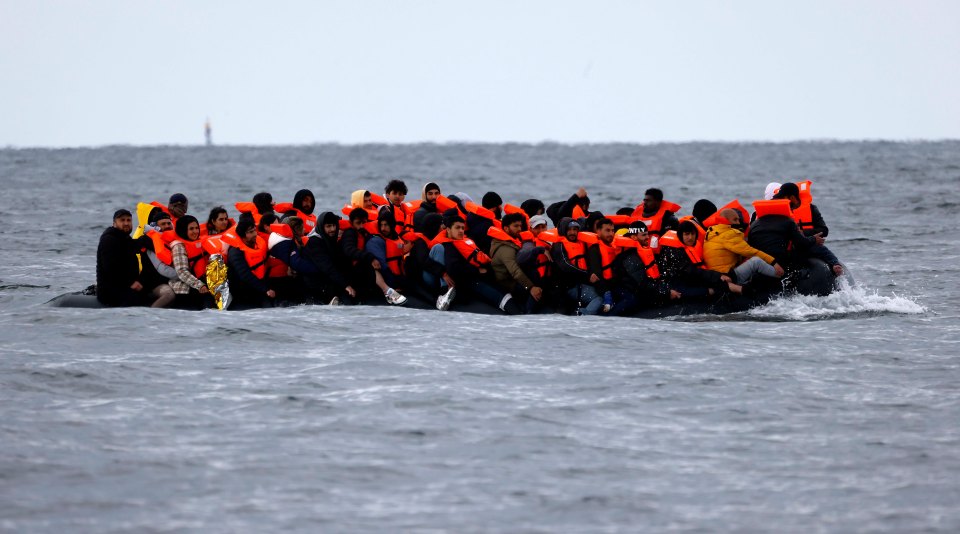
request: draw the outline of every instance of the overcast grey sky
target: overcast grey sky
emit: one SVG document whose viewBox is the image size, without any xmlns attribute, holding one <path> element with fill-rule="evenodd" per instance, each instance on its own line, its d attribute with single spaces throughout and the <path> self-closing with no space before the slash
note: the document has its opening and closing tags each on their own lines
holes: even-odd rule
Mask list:
<svg viewBox="0 0 960 534">
<path fill-rule="evenodd" d="M 217 144 L 274 144 L 327 142 L 508 141 L 539 142 L 846 139 L 936 139 L 960 137 L 960 1 L 582 1 L 343 1 L 264 2 L 0 0 L 0 146 L 92 146 L 108 144 L 201 144 L 205 117 L 211 119 Z"/>
</svg>

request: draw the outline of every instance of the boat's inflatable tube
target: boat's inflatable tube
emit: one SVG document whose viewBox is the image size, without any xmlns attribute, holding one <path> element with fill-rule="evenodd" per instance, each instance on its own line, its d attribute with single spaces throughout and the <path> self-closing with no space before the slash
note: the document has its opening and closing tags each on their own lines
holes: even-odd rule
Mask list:
<svg viewBox="0 0 960 534">
<path fill-rule="evenodd" d="M 837 288 L 836 278 L 830 268 L 822 260 L 810 258 L 802 268 L 789 271 L 783 280 L 769 278 L 766 284 L 757 279 L 748 295 L 725 294 L 719 298 L 707 301 L 686 302 L 659 307 L 642 309 L 632 314 L 633 317 L 648 318 L 711 314 L 716 315 L 742 312 L 754 307 L 762 305 L 783 294 L 795 293 L 814 296 L 827 296 Z M 71 308 L 104 308 L 93 293 L 92 287 L 80 292 L 63 294 L 49 301 L 49 306 Z M 504 313 L 496 307 L 475 299 L 469 300 L 458 296 L 450 307 L 450 311 L 495 315 Z M 435 310 L 435 298 L 418 291 L 406 291 L 408 301 L 403 307 L 412 309 Z M 381 296 L 375 296 L 362 300 L 361 305 L 389 305 Z M 538 313 L 562 313 L 556 310 L 543 310 Z"/>
</svg>

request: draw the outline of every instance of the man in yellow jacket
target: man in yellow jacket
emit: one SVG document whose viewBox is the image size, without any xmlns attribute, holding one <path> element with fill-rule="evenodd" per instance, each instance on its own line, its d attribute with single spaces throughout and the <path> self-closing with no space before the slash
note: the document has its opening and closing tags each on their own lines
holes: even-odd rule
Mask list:
<svg viewBox="0 0 960 534">
<path fill-rule="evenodd" d="M 772 277 L 781 277 L 784 273 L 783 268 L 775 262 L 774 258 L 760 250 L 750 246 L 746 241 L 742 232 L 734 227 L 740 223 L 740 213 L 733 209 L 724 209 L 719 213 L 720 223 L 710 227 L 707 231 L 703 247 L 703 256 L 705 265 L 708 269 L 730 275 L 735 283 L 742 285 L 748 283 L 757 273 Z"/>
</svg>

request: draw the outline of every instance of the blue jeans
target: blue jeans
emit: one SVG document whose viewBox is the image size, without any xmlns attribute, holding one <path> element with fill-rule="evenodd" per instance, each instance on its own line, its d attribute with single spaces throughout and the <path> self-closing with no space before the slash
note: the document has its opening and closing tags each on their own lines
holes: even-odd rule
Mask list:
<svg viewBox="0 0 960 534">
<path fill-rule="evenodd" d="M 580 284 L 567 290 L 567 295 L 570 300 L 576 303 L 578 315 L 598 315 L 603 305 L 602 296 L 598 295 L 594 287 L 588 284 Z"/>
</svg>

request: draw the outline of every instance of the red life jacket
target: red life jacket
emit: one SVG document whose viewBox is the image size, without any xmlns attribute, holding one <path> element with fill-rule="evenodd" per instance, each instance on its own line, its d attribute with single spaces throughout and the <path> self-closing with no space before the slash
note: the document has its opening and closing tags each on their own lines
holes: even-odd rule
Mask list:
<svg viewBox="0 0 960 534">
<path fill-rule="evenodd" d="M 452 243 L 461 255 L 473 266 L 479 268 L 488 265 L 491 261 L 488 255 L 481 251 L 473 240 L 469 238 L 465 238 L 460 240 L 454 240 L 447 237 L 446 232 L 441 232 L 432 242 L 433 244 Z"/>
<path fill-rule="evenodd" d="M 257 278 L 263 279 L 267 273 L 266 262 L 268 255 L 268 250 L 266 241 L 258 235 L 256 242 L 255 248 L 248 247 L 239 237 L 235 232 L 235 228 L 232 228 L 222 234 L 221 240 L 231 246 L 237 248 L 243 252 L 247 263 L 251 271 Z"/>
<path fill-rule="evenodd" d="M 694 266 L 701 269 L 705 268 L 701 253 L 698 253 L 696 247 L 687 246 L 682 242 L 675 230 L 670 230 L 663 234 L 660 239 L 660 247 L 682 248 Z"/>
<path fill-rule="evenodd" d="M 661 235 L 662 225 L 663 219 L 667 212 L 677 213 L 682 207 L 666 200 L 663 200 L 658 211 L 654 214 L 648 217 L 643 215 L 643 203 L 637 206 L 631 216 L 634 220 L 638 220 L 644 222 L 649 233 L 653 235 Z"/>
</svg>

